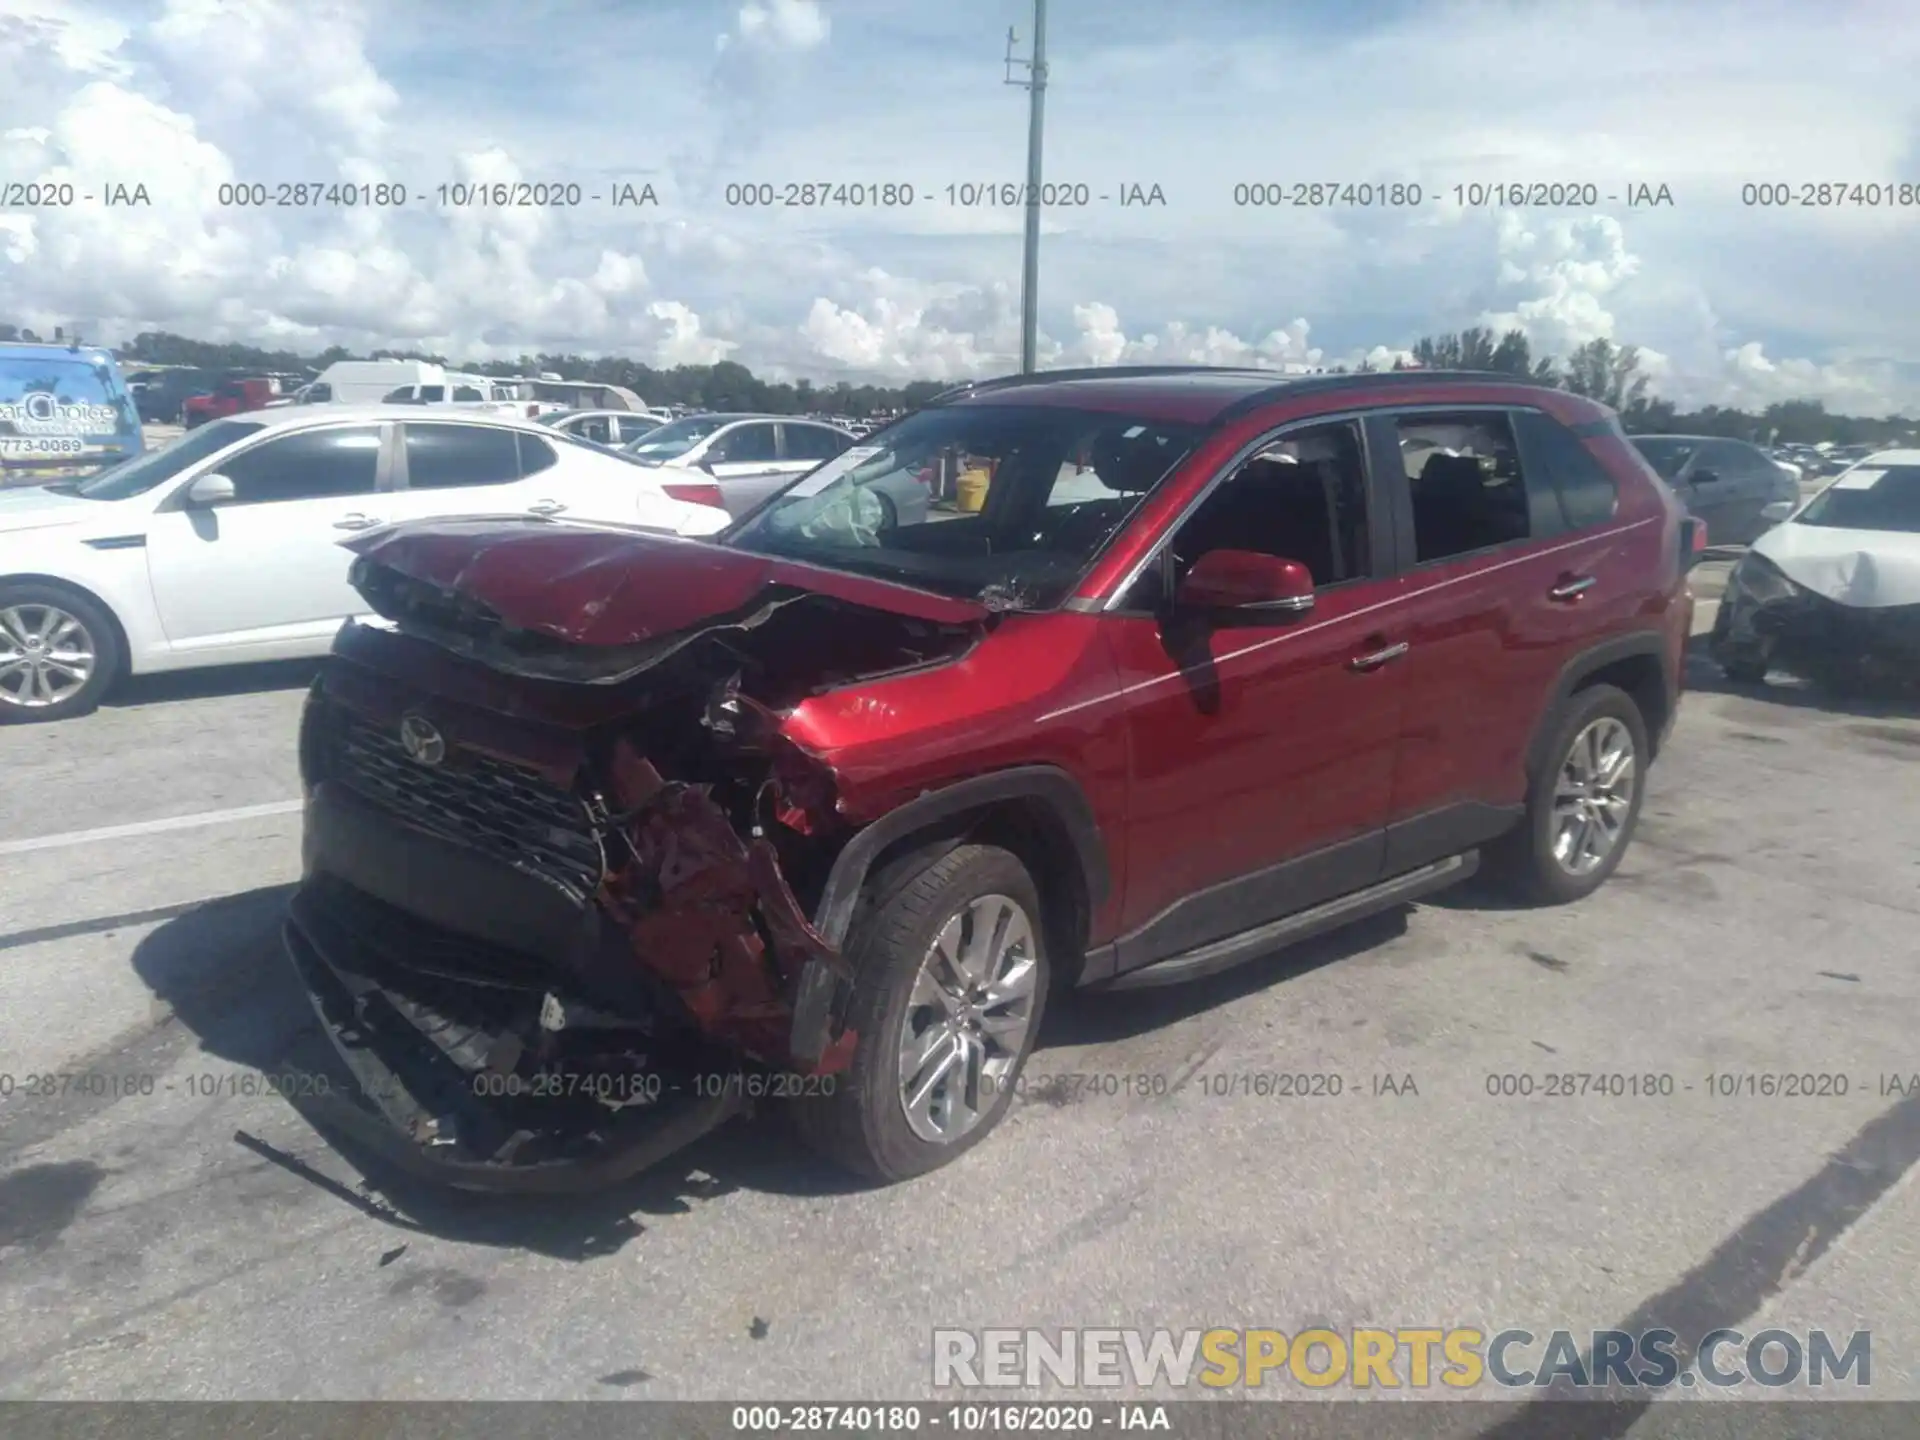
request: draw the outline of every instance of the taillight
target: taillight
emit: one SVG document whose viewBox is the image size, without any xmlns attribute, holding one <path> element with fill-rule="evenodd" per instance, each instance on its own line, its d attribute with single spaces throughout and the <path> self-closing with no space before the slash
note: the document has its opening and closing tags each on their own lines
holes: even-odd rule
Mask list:
<svg viewBox="0 0 1920 1440">
<path fill-rule="evenodd" d="M 716 482 L 669 482 L 663 484 L 663 489 L 667 495 L 679 501 L 725 509 L 725 504 L 720 487 Z"/>
<path fill-rule="evenodd" d="M 1682 567 L 1689 568 L 1700 560 L 1708 548 L 1708 534 L 1705 522 L 1699 518 L 1690 516 L 1682 520 Z"/>
</svg>

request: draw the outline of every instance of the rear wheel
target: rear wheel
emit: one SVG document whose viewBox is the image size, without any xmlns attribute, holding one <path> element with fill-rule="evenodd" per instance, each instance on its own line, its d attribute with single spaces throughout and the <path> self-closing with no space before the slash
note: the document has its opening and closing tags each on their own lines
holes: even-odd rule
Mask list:
<svg viewBox="0 0 1920 1440">
<path fill-rule="evenodd" d="M 891 1181 L 922 1174 L 951 1162 L 984 1139 L 1005 1114 L 1038 1030 L 1050 982 L 1039 897 L 1031 877 L 1016 856 L 995 847 L 962 844 L 933 862 L 857 920 L 846 949 L 857 974 L 848 1024 L 859 1036 L 852 1063 L 831 1092 L 797 1100 L 794 1113 L 801 1135 L 816 1149 L 864 1176 Z"/>
<path fill-rule="evenodd" d="M 1598 889 L 1615 870 L 1631 839 L 1641 806 L 1649 749 L 1643 716 L 1630 696 L 1612 685 L 1599 684 L 1576 692 L 1563 706 L 1546 751 L 1546 764 L 1533 779 L 1524 822 L 1490 854 L 1495 876 L 1533 903 L 1562 904 L 1581 899 Z"/>
<path fill-rule="evenodd" d="M 39 581 L 0 582 L 0 720 L 32 721 L 70 718 L 92 712 L 125 663 L 116 626 L 97 603 L 74 591 Z"/>
</svg>

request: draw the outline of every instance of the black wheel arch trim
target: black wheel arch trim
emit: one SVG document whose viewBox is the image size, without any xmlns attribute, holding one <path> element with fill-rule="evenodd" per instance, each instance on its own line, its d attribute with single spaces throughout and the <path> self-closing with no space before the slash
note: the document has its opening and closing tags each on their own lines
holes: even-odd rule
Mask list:
<svg viewBox="0 0 1920 1440">
<path fill-rule="evenodd" d="M 1110 894 L 1111 878 L 1105 844 L 1091 806 L 1078 782 L 1065 770 L 1053 765 L 1030 765 L 996 771 L 955 782 L 906 802 L 859 830 L 837 855 L 815 908 L 814 925 L 831 944 L 842 944 L 849 931 L 860 892 L 877 858 L 889 845 L 961 815 L 1016 800 L 1041 802 L 1061 825 L 1076 855 L 1090 907 L 1097 908 Z"/>
<path fill-rule="evenodd" d="M 1551 738 L 1556 718 L 1572 695 L 1596 672 L 1621 660 L 1645 656 L 1656 660 L 1666 715 L 1672 717 L 1677 697 L 1674 680 L 1666 662 L 1666 640 L 1663 631 L 1646 630 L 1613 637 L 1578 653 L 1563 666 L 1544 709 L 1537 719 L 1527 753 L 1527 773 L 1530 783 L 1547 761 L 1545 750 Z M 1657 744 L 1653 734 L 1656 727 L 1649 723 L 1649 740 Z"/>
<path fill-rule="evenodd" d="M 1066 770 L 1050 765 L 1028 765 L 971 777 L 911 799 L 858 831 L 836 857 L 814 911 L 815 928 L 836 947 L 846 941 L 861 892 L 879 857 L 889 846 L 962 815 L 1014 800 L 1041 802 L 1061 824 L 1078 858 L 1090 911 L 1105 901 L 1112 887 L 1105 843 L 1084 791 Z M 852 986 L 815 959 L 805 966 L 794 996 L 789 1048 L 794 1061 L 803 1067 L 819 1063 L 833 1035 L 843 1029 Z"/>
</svg>

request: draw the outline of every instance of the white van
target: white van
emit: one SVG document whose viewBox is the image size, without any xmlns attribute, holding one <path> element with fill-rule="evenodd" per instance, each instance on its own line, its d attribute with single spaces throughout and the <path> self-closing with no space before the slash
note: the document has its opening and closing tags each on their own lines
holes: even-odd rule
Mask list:
<svg viewBox="0 0 1920 1440">
<path fill-rule="evenodd" d="M 555 407 L 536 400 L 525 381 L 448 372 L 423 383 L 412 383 L 397 387 L 381 397 L 383 404 L 419 404 L 534 418 Z"/>
<path fill-rule="evenodd" d="M 301 388 L 293 397 L 298 404 L 339 403 L 358 404 L 377 403 L 398 387 L 446 382 L 444 368 L 431 362 L 391 359 L 372 361 L 340 361 L 328 366 L 313 382 Z"/>
</svg>

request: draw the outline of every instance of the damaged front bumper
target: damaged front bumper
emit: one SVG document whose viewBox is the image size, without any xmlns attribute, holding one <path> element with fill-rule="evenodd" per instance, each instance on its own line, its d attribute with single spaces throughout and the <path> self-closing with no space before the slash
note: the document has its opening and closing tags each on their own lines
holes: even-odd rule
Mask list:
<svg viewBox="0 0 1920 1440">
<path fill-rule="evenodd" d="M 1815 681 L 1906 690 L 1920 689 L 1920 606 L 1862 607 L 1844 605 L 1763 571 L 1750 579 L 1737 569 L 1717 612 L 1708 645 L 1715 662 L 1733 672 L 1760 673 L 1775 667 Z"/>
<path fill-rule="evenodd" d="M 699 1058 L 657 1056 L 644 1029 L 623 1025 L 561 1050 L 531 1054 L 523 1036 L 568 1020 L 604 1023 L 608 1017 L 500 976 L 479 984 L 439 979 L 416 969 L 397 976 L 394 952 L 405 946 L 415 956 L 446 949 L 446 936 L 421 948 L 404 918 L 381 916 L 391 932 L 379 946 L 346 915 L 386 908 L 363 898 L 344 906 L 331 886 L 309 887 L 296 894 L 283 930 L 284 946 L 326 1034 L 355 1082 L 351 1093 L 327 1092 L 314 1117 L 404 1173 L 459 1189 L 554 1194 L 596 1191 L 635 1175 L 707 1134 L 746 1108 L 747 1086 L 730 1083 L 735 1072 L 703 1066 Z"/>
</svg>

